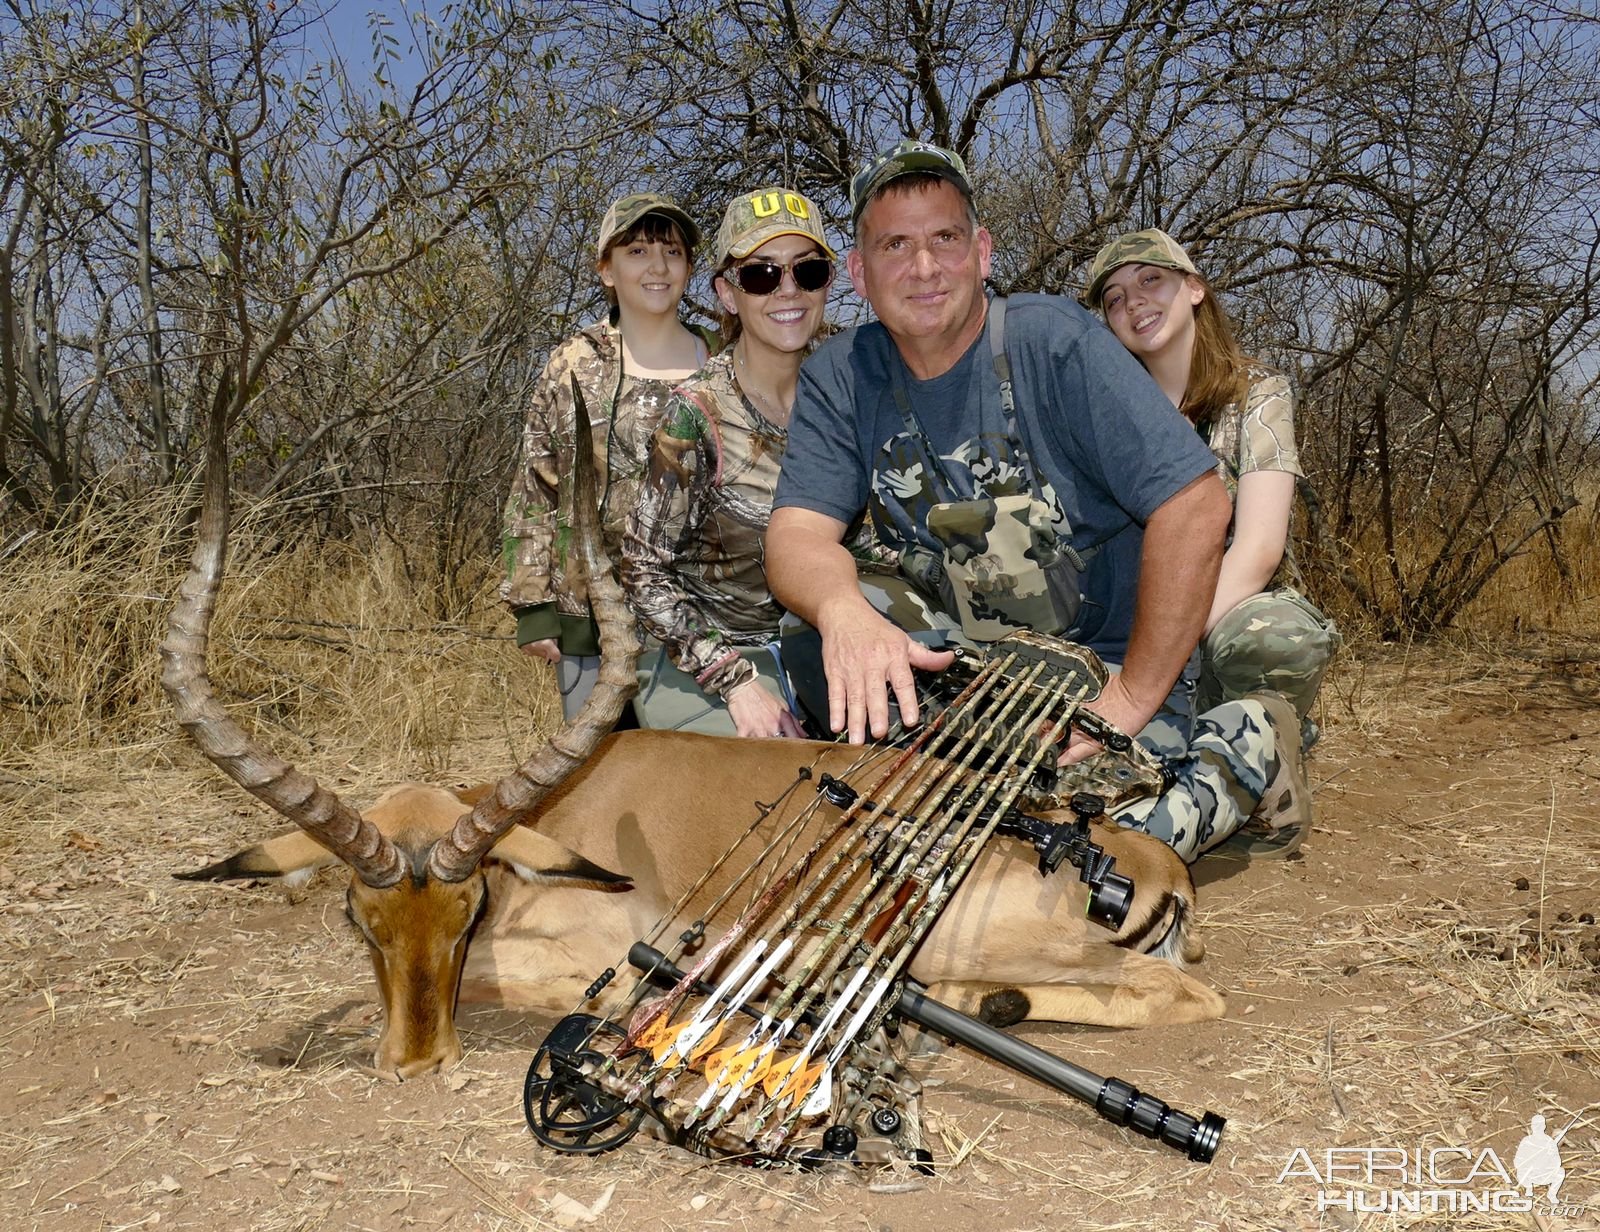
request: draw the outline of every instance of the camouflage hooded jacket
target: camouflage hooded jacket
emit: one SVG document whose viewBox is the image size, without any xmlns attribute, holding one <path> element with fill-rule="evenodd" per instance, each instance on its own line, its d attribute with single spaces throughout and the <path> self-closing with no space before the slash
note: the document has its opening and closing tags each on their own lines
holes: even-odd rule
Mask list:
<svg viewBox="0 0 1600 1232">
<path fill-rule="evenodd" d="M 651 430 L 662 415 L 673 381 L 623 379 L 620 330 L 608 322 L 599 322 L 570 337 L 553 351 L 534 388 L 525 420 L 521 456 L 505 510 L 502 550 L 506 576 L 500 593 L 518 619 L 518 645 L 556 637 L 563 654 L 592 655 L 599 650 L 586 592 L 567 570 L 573 529 L 574 409 L 571 386 L 574 377 L 582 391 L 591 422 L 596 478 L 600 494 L 602 542 L 613 562 L 620 562 L 624 522 L 637 497 Z M 712 352 L 717 340 L 696 330 Z"/>
</svg>

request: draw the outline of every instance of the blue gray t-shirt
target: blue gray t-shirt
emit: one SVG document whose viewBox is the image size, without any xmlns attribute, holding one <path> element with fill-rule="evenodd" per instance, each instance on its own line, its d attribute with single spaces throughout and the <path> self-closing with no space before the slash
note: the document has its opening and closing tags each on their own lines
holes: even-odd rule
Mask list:
<svg viewBox="0 0 1600 1232">
<path fill-rule="evenodd" d="M 1093 553 L 1082 583 L 1084 601 L 1072 636 L 1114 663 L 1123 660 L 1132 624 L 1145 520 L 1166 500 L 1216 466 L 1214 456 L 1146 373 L 1103 324 L 1070 299 L 1020 294 L 1007 300 L 1006 341 L 1023 441 L 1009 441 L 986 331 L 948 373 L 924 382 L 911 377 L 887 331 L 876 321 L 828 340 L 803 366 L 774 507 L 800 507 L 849 524 L 871 503 L 880 536 L 897 548 L 913 536 L 936 547 L 917 520 L 931 501 L 1005 495 L 1032 489 L 1017 447 L 1034 456 L 1044 497 L 1055 505 L 1058 534 L 1070 526 L 1070 540 L 1079 553 Z M 893 365 L 899 367 L 913 409 L 955 491 L 947 494 L 930 481 L 892 392 Z"/>
</svg>

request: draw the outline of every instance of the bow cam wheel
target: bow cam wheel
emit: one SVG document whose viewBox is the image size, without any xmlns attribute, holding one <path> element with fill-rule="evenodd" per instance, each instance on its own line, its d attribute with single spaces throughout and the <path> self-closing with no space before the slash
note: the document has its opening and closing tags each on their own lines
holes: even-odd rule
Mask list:
<svg viewBox="0 0 1600 1232">
<path fill-rule="evenodd" d="M 636 1133 L 645 1111 L 609 1094 L 584 1074 L 585 1064 L 592 1068 L 606 1062 L 607 1054 L 595 1046 L 601 1036 L 623 1036 L 621 1027 L 589 1015 L 578 1014 L 565 1017 L 555 1026 L 535 1054 L 524 1082 L 523 1102 L 526 1119 L 535 1138 L 550 1149 L 571 1154 L 599 1154 L 621 1145 Z"/>
</svg>

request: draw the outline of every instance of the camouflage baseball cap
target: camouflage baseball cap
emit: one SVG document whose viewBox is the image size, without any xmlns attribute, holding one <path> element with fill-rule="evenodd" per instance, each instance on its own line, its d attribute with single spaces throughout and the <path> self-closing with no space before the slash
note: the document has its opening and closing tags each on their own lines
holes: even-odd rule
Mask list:
<svg viewBox="0 0 1600 1232">
<path fill-rule="evenodd" d="M 1198 275 L 1198 269 L 1181 246 L 1163 230 L 1151 228 L 1120 236 L 1101 247 L 1091 265 L 1085 300 L 1093 308 L 1098 308 L 1100 295 L 1105 282 L 1115 270 L 1126 264 L 1136 263 L 1167 268 Z"/>
<path fill-rule="evenodd" d="M 964 162 L 957 153 L 917 139 L 906 139 L 879 154 L 852 179 L 850 190 L 852 228 L 857 226 L 861 215 L 872 197 L 893 180 L 909 174 L 930 173 L 952 182 L 970 202 L 973 194 Z"/>
<path fill-rule="evenodd" d="M 610 242 L 619 235 L 625 233 L 647 215 L 657 214 L 676 224 L 691 252 L 700 243 L 700 231 L 687 213 L 668 197 L 652 193 L 633 193 L 619 198 L 610 205 L 601 222 L 596 243 L 597 259 L 603 259 Z"/>
<path fill-rule="evenodd" d="M 796 191 L 778 186 L 769 186 L 736 197 L 729 203 L 714 241 L 711 257 L 712 268 L 720 268 L 728 258 L 744 258 L 772 239 L 786 235 L 802 236 L 814 240 L 831 261 L 837 257 L 825 237 L 821 213 L 812 201 Z"/>
</svg>

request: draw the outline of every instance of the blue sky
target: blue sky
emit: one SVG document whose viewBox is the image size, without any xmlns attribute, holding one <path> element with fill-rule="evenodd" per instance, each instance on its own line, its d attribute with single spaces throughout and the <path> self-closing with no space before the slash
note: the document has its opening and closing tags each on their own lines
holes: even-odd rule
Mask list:
<svg viewBox="0 0 1600 1232">
<path fill-rule="evenodd" d="M 325 0 L 326 15 L 321 36 L 309 29 L 307 33 L 307 49 L 314 59 L 325 59 L 335 52 L 346 62 L 353 82 L 362 82 L 370 76 L 374 64 L 373 27 L 375 20 L 387 21 L 386 34 L 394 39 L 387 69 L 400 87 L 416 84 L 418 58 L 409 25 L 414 16 L 428 13 L 430 6 L 417 0 L 407 4 L 392 0 Z"/>
</svg>

